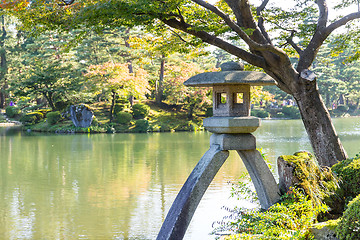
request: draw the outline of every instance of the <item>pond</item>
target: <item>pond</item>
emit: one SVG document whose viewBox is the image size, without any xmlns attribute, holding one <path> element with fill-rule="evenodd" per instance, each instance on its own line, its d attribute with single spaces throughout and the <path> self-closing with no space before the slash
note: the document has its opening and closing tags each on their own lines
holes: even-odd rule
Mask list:
<svg viewBox="0 0 360 240">
<path fill-rule="evenodd" d="M 0 239 L 154 239 L 177 193 L 195 165 L 208 148 L 210 133 L 206 132 L 184 133 L 117 134 L 73 135 L 52 135 L 23 133 L 11 128 L 0 128 L 0 217 Z M 237 202 L 233 199 L 229 199 L 231 186 L 227 182 L 235 182 L 241 174 L 246 171 L 239 157 L 233 151 L 206 193 L 197 210 L 184 239 L 211 239 L 212 222 L 219 220 L 226 212 L 220 207 L 238 205 L 251 206 L 246 202 Z M 256 132 L 257 144 L 275 166 L 277 155 L 290 154 L 300 150 L 312 150 L 300 120 L 265 120 Z M 360 118 L 333 119 L 338 132 L 349 155 L 353 156 L 360 151 L 359 143 L 360 137 Z"/>
</svg>

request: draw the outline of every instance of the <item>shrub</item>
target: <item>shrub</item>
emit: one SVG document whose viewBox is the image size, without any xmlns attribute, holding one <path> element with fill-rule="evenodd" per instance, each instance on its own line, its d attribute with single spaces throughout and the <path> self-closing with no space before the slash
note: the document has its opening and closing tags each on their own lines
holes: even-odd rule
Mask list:
<svg viewBox="0 0 360 240">
<path fill-rule="evenodd" d="M 139 119 L 147 117 L 149 113 L 150 107 L 145 104 L 137 103 L 132 106 L 133 116 L 135 119 Z"/>
<path fill-rule="evenodd" d="M 114 115 L 120 114 L 119 113 L 125 108 L 125 104 L 116 103 L 114 107 L 114 111 L 113 109 Z"/>
<path fill-rule="evenodd" d="M 338 111 L 344 113 L 348 111 L 349 109 L 349 107 L 345 105 L 340 105 L 335 109 Z"/>
<path fill-rule="evenodd" d="M 309 235 L 308 230 L 316 220 L 316 216 L 327 209 L 326 205 L 322 204 L 316 207 L 311 200 L 299 190 L 293 188 L 286 194 L 282 196 L 281 202 L 271 206 L 266 212 L 255 209 L 240 209 L 242 208 L 231 209 L 231 216 L 227 216 L 228 219 L 236 219 L 234 220 L 218 222 L 221 224 L 214 232 L 221 231 L 240 233 L 229 239 L 308 239 Z"/>
<path fill-rule="evenodd" d="M 55 124 L 62 119 L 61 115 L 59 111 L 54 111 L 56 112 L 51 112 L 47 113 L 46 118 L 47 118 L 47 122 L 51 125 L 54 125 Z"/>
<path fill-rule="evenodd" d="M 6 115 L 11 118 L 15 117 L 16 115 L 20 114 L 20 109 L 14 106 L 7 106 L 5 112 L 6 110 Z"/>
<path fill-rule="evenodd" d="M 23 123 L 28 124 L 33 124 L 37 123 L 44 118 L 44 117 L 43 113 L 36 111 L 37 112 L 28 113 L 20 117 L 22 118 L 18 119 Z"/>
<path fill-rule="evenodd" d="M 130 123 L 132 119 L 132 115 L 130 113 L 124 112 L 118 112 L 120 113 L 116 114 L 115 119 L 117 123 L 122 124 L 128 124 Z"/>
<path fill-rule="evenodd" d="M 256 110 L 258 109 L 254 109 L 251 111 L 251 115 L 254 116 L 261 118 L 266 118 L 270 116 L 270 115 L 266 110 L 262 109 Z"/>
<path fill-rule="evenodd" d="M 360 239 L 360 195 L 359 195 L 351 201 L 348 205 L 348 209 L 344 212 L 343 216 L 338 224 L 336 228 L 336 234 L 339 240 L 347 240 Z"/>
<path fill-rule="evenodd" d="M 135 125 L 134 131 L 137 132 L 147 132 L 149 127 L 149 122 L 147 120 L 143 119 L 138 119 L 140 120 L 136 120 Z"/>
<path fill-rule="evenodd" d="M 298 107 L 292 106 L 284 106 L 282 109 L 282 113 L 283 113 L 285 117 L 293 119 L 299 119 L 301 117 Z"/>
<path fill-rule="evenodd" d="M 343 192 L 345 198 L 351 199 L 359 195 L 360 193 L 360 185 L 358 181 L 359 181 L 360 177 L 360 155 L 356 155 L 356 156 L 357 157 L 344 160 L 336 164 L 332 167 L 332 170 L 337 174 L 341 181 L 340 185 Z"/>
</svg>

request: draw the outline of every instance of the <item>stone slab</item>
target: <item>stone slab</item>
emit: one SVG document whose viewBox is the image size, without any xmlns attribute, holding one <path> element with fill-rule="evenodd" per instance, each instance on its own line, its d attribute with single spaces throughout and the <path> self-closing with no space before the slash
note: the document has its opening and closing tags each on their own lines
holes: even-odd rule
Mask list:
<svg viewBox="0 0 360 240">
<path fill-rule="evenodd" d="M 210 138 L 210 145 L 214 144 L 219 145 L 221 150 L 249 150 L 256 149 L 256 138 L 252 134 L 246 133 L 244 134 L 212 134 Z"/>
<path fill-rule="evenodd" d="M 229 134 L 236 133 L 250 133 L 255 131 L 260 125 L 260 119 L 255 117 L 250 116 L 248 117 L 213 117 L 207 118 L 203 120 L 203 124 L 206 130 L 207 130 L 214 133 L 231 133 Z"/>
</svg>

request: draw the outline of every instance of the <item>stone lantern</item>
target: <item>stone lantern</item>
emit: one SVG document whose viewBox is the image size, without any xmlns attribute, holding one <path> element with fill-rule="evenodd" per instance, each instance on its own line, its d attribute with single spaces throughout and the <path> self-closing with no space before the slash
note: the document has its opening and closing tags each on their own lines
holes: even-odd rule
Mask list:
<svg viewBox="0 0 360 240">
<path fill-rule="evenodd" d="M 202 73 L 192 77 L 185 82 L 183 85 L 197 87 L 213 87 L 213 117 L 204 119 L 204 128 L 213 133 L 210 138 L 210 148 L 202 157 L 190 175 L 180 191 L 168 213 L 160 231 L 157 239 L 182 239 L 200 200 L 211 182 L 220 168 L 226 160 L 228 156 L 228 150 L 236 150 L 248 171 L 256 190 L 260 202 L 261 208 L 266 209 L 280 200 L 279 188 L 272 174 L 262 156 L 256 149 L 256 139 L 251 133 L 255 131 L 260 125 L 260 118 L 250 116 L 251 107 L 250 98 L 250 86 L 274 85 L 275 81 L 267 75 L 261 72 L 243 71 L 243 65 L 233 62 L 228 62 L 220 66 L 222 71 Z"/>
</svg>

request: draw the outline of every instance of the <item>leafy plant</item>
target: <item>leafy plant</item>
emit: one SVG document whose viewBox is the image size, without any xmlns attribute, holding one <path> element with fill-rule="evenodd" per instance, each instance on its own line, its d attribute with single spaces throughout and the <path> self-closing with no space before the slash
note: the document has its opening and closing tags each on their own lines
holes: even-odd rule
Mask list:
<svg viewBox="0 0 360 240">
<path fill-rule="evenodd" d="M 226 230 L 238 234 L 236 235 L 225 239 L 247 239 L 304 239 L 310 235 L 308 230 L 310 227 L 316 220 L 318 214 L 327 210 L 327 206 L 323 204 L 317 205 L 313 204 L 312 200 L 301 191 L 294 188 L 291 188 L 289 192 L 282 196 L 281 202 L 274 205 L 264 212 L 254 209 L 249 210 L 240 208 L 232 210 L 232 214 L 235 215 L 235 221 L 230 221 L 222 225 L 220 229 L 222 231 Z"/>
</svg>

